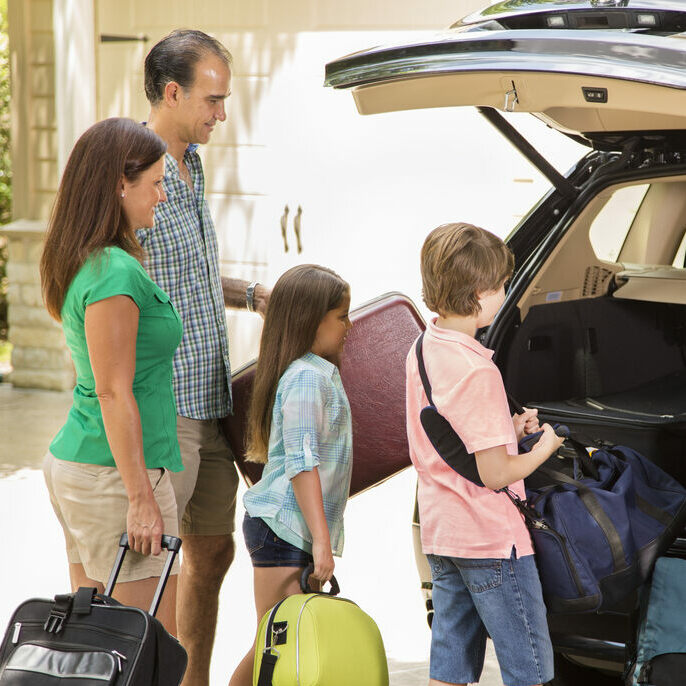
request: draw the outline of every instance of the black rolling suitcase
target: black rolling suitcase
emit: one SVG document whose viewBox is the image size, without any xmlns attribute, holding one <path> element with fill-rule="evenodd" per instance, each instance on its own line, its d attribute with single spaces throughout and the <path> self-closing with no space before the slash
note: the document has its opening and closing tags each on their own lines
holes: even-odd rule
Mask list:
<svg viewBox="0 0 686 686">
<path fill-rule="evenodd" d="M 168 551 L 166 563 L 149 612 L 123 605 L 110 598 L 129 543 L 125 533 L 120 540 L 120 547 L 104 595 L 96 595 L 94 588 L 80 588 L 76 593 L 56 596 L 53 600 L 35 599 L 25 601 L 14 612 L 5 635 L 0 652 L 0 686 L 179 686 L 186 668 L 187 658 L 185 650 L 154 617 L 176 556 L 181 546 L 180 538 L 163 536 L 163 545 Z"/>
</svg>

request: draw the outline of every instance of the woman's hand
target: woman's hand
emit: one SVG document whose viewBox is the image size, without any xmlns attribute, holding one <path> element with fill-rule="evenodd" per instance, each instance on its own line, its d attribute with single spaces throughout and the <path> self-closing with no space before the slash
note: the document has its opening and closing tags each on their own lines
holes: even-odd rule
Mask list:
<svg viewBox="0 0 686 686">
<path fill-rule="evenodd" d="M 536 409 L 523 408 L 525 411 L 521 414 L 514 414 L 512 418 L 518 442 L 526 435 L 534 433 L 540 430 L 538 416 L 538 410 Z"/>
<path fill-rule="evenodd" d="M 317 540 L 313 541 L 314 571 L 311 576 L 323 584 L 330 580 L 333 575 L 335 565 L 328 534 L 325 540 Z"/>
<path fill-rule="evenodd" d="M 150 496 L 137 501 L 130 501 L 127 516 L 127 531 L 131 550 L 144 555 L 159 555 L 161 551 L 161 538 L 163 534 L 163 519 L 158 505 L 151 491 Z"/>
</svg>

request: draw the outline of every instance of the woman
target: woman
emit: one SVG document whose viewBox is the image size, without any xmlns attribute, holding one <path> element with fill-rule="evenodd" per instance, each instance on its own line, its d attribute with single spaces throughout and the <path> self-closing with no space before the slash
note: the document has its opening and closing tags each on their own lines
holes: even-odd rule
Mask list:
<svg viewBox="0 0 686 686">
<path fill-rule="evenodd" d="M 126 529 L 133 552 L 127 555 L 114 595 L 122 603 L 148 609 L 163 566 L 160 546 L 162 534 L 178 534 L 176 505 L 168 471 L 183 469 L 177 441 L 175 407 L 172 385 L 172 357 L 183 333 L 180 318 L 166 295 L 150 278 L 141 265 L 143 251 L 135 238 L 136 229 L 153 226 L 155 205 L 166 199 L 162 185 L 166 145 L 156 134 L 130 119 L 113 118 L 95 124 L 79 138 L 66 165 L 51 217 L 41 262 L 42 288 L 49 313 L 62 324 L 78 378 L 73 403 L 66 422 L 53 441 L 43 467 L 51 501 L 65 534 L 72 589 L 88 585 L 104 590 L 122 532 Z M 157 616 L 171 634 L 175 634 L 176 569 L 172 573 Z"/>
</svg>

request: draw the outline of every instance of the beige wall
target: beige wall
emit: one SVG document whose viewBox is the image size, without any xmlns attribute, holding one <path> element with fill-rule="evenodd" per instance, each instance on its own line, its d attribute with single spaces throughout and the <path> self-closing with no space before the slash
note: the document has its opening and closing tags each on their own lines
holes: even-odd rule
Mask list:
<svg viewBox="0 0 686 686">
<path fill-rule="evenodd" d="M 13 218 L 47 219 L 58 183 L 57 162 L 57 131 L 55 110 L 53 13 L 52 0 L 9 0 L 9 27 L 12 101 Z"/>
</svg>

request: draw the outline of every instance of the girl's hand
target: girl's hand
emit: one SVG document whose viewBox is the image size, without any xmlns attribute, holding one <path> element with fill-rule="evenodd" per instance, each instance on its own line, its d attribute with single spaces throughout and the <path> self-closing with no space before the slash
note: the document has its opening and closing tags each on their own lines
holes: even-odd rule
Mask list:
<svg viewBox="0 0 686 686">
<path fill-rule="evenodd" d="M 550 424 L 546 423 L 542 425 L 541 429 L 543 433 L 537 442 L 534 447 L 539 449 L 549 456 L 553 454 L 564 442 L 564 438 L 557 435 Z"/>
<path fill-rule="evenodd" d="M 538 414 L 538 410 L 536 409 L 522 408 L 526 411 L 521 414 L 514 414 L 512 418 L 518 442 L 526 435 L 534 433 L 541 430 L 539 425 Z"/>
<path fill-rule="evenodd" d="M 329 538 L 327 536 L 326 540 L 314 541 L 313 546 L 314 570 L 311 576 L 315 579 L 321 582 L 322 586 L 325 582 L 329 581 L 333 574 L 335 565 L 333 557 Z"/>
<path fill-rule="evenodd" d="M 163 534 L 163 520 L 159 507 L 152 494 L 148 498 L 134 502 L 130 501 L 127 516 L 127 531 L 131 550 L 146 555 L 159 555 L 161 551 L 161 538 Z"/>
</svg>

